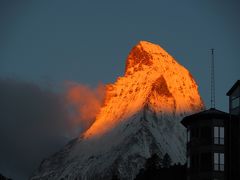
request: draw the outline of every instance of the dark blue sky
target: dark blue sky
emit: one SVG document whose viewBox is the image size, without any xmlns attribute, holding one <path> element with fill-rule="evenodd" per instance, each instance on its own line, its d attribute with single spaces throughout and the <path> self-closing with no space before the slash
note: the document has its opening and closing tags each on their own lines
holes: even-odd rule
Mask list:
<svg viewBox="0 0 240 180">
<path fill-rule="evenodd" d="M 10 77 L 33 82 L 44 86 L 48 84 L 57 89 L 66 79 L 94 86 L 100 81 L 106 83 L 115 81 L 116 77 L 123 74 L 126 57 L 133 46 L 140 40 L 146 40 L 161 45 L 183 65 L 189 69 L 195 78 L 199 86 L 201 95 L 209 108 L 210 91 L 209 68 L 210 55 L 208 50 L 213 47 L 216 49 L 216 106 L 222 110 L 227 111 L 227 99 L 224 94 L 240 76 L 240 34 L 240 25 L 239 21 L 240 13 L 240 3 L 236 0 L 163 0 L 150 1 L 136 0 L 129 1 L 125 0 L 119 1 L 108 0 L 94 1 L 73 1 L 53 0 L 49 1 L 0 1 L 0 78 Z"/>
<path fill-rule="evenodd" d="M 209 109 L 210 101 L 210 54 L 209 49 L 214 47 L 216 51 L 216 107 L 228 112 L 228 103 L 226 93 L 236 80 L 240 78 L 240 0 L 123 0 L 119 1 L 113 0 L 77 0 L 44 0 L 38 1 L 0 0 L 0 7 L 0 140 L 2 145 L 0 149 L 0 173 L 16 179 L 27 179 L 43 158 L 59 149 L 67 140 L 63 137 L 67 127 L 68 116 L 66 118 L 65 106 L 58 94 L 50 91 L 63 91 L 64 81 L 73 81 L 94 86 L 100 82 L 107 83 L 114 82 L 116 78 L 124 73 L 125 61 L 130 49 L 141 40 L 146 40 L 160 45 L 172 55 L 193 74 L 199 86 L 200 93 Z M 38 87 L 44 87 L 44 90 Z"/>
</svg>

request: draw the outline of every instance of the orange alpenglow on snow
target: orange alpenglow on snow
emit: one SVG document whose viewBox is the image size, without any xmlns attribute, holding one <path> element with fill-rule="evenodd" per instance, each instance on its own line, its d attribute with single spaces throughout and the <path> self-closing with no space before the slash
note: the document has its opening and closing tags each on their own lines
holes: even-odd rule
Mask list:
<svg viewBox="0 0 240 180">
<path fill-rule="evenodd" d="M 104 104 L 101 108 L 97 116 L 95 121 L 88 130 L 84 133 L 83 137 L 88 138 L 100 135 L 106 133 L 111 130 L 119 124 L 137 113 L 139 113 L 146 108 L 160 115 L 167 115 L 169 114 L 177 116 L 183 116 L 192 112 L 196 112 L 201 110 L 205 107 L 199 94 L 197 85 L 189 71 L 181 65 L 170 55 L 162 48 L 158 45 L 144 41 L 140 41 L 131 51 L 127 58 L 126 65 L 125 74 L 123 77 L 119 77 L 115 83 L 107 85 L 106 90 L 106 94 Z"/>
</svg>

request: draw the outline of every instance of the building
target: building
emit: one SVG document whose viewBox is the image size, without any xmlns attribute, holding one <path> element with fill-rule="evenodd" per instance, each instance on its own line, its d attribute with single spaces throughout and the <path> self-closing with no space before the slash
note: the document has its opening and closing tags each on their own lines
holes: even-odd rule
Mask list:
<svg viewBox="0 0 240 180">
<path fill-rule="evenodd" d="M 240 81 L 239 79 L 227 93 L 227 96 L 229 96 L 229 111 L 231 114 L 240 116 Z"/>
<path fill-rule="evenodd" d="M 229 110 L 230 114 L 234 116 L 234 115 L 238 117 L 239 118 L 231 118 L 230 121 L 226 122 L 226 133 L 228 134 L 228 138 L 226 142 L 226 174 L 227 180 L 231 180 L 240 179 L 240 81 L 239 79 L 227 93 L 227 96 L 229 96 Z"/>
<path fill-rule="evenodd" d="M 187 172 L 188 180 L 231 180 L 240 179 L 240 110 L 240 81 L 237 81 L 233 86 L 228 92 L 227 94 L 229 97 L 229 113 L 223 112 L 214 108 L 213 108 L 185 117 L 181 122 L 187 129 Z"/>
</svg>

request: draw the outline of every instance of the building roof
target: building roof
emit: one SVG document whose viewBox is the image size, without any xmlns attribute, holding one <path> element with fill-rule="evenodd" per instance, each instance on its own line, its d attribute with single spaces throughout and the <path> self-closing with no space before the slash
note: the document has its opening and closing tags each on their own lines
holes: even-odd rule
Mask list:
<svg viewBox="0 0 240 180">
<path fill-rule="evenodd" d="M 231 88 L 226 94 L 228 96 L 230 96 L 232 93 L 237 87 L 238 86 L 240 86 L 240 80 L 237 80 L 233 86 Z"/>
<path fill-rule="evenodd" d="M 215 118 L 226 119 L 230 118 L 230 114 L 216 109 L 214 108 L 210 108 L 210 109 L 202 111 L 198 113 L 197 113 L 184 117 L 182 121 L 181 122 L 184 126 L 188 125 L 192 120 L 201 119 L 208 119 Z M 233 116 L 232 114 L 231 116 Z"/>
</svg>

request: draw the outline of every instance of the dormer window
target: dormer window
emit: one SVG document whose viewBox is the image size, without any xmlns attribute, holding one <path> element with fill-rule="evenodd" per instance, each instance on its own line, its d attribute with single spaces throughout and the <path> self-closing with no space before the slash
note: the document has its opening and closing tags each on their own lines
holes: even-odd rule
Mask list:
<svg viewBox="0 0 240 180">
<path fill-rule="evenodd" d="M 231 100 L 231 108 L 234 109 L 240 106 L 240 97 L 232 97 Z"/>
</svg>

